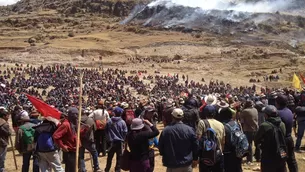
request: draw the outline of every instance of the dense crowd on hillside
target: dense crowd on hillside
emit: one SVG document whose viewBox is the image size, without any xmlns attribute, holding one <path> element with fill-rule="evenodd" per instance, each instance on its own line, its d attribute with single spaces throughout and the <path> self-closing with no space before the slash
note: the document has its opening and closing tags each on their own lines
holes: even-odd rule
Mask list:
<svg viewBox="0 0 305 172">
<path fill-rule="evenodd" d="M 70 65 L 35 66 L 16 64 L 13 68 L 2 64 L 0 74 L 0 172 L 4 171 L 5 158 L 9 138 L 12 132 L 6 120 L 11 119 L 16 133 L 15 147 L 23 157 L 22 172 L 28 172 L 30 160 L 33 156 L 33 172 L 62 171 L 75 172 L 77 117 L 79 110 L 79 100 L 80 86 L 79 77 L 83 72 L 83 94 L 82 99 L 81 138 L 79 171 L 91 171 L 85 166 L 84 155 L 85 149 L 89 151 L 92 157 L 92 170 L 97 172 L 104 168 L 105 172 L 110 171 L 113 157 L 116 153 L 116 160 L 115 171 L 148 172 L 154 171 L 154 165 L 155 150 L 158 149 L 163 159 L 163 165 L 167 167 L 167 171 L 180 172 L 190 172 L 199 165 L 199 171 L 224 172 L 242 172 L 242 158 L 246 160 L 246 165 L 251 165 L 255 160 L 262 163 L 258 170 L 265 172 L 275 172 L 286 171 L 286 163 L 290 172 L 298 171 L 297 163 L 294 155 L 294 151 L 301 152 L 301 142 L 305 128 L 305 91 L 298 91 L 283 89 L 262 88 L 258 91 L 255 85 L 251 87 L 234 87 L 229 84 L 217 80 L 206 83 L 203 78 L 201 82 L 189 80 L 188 76 L 177 74 L 162 75 L 158 73 L 148 75 L 146 71 L 127 71 L 116 69 L 103 70 L 78 68 Z M 40 114 L 28 99 L 26 94 L 34 96 L 60 111 L 62 117 L 58 120 L 50 114 Z M 107 167 L 99 167 L 98 156 L 107 156 Z M 157 123 L 162 123 L 165 127 L 161 134 L 157 128 Z M 298 137 L 294 145 L 293 135 Z M 61 157 L 66 168 L 62 168 Z"/>
</svg>

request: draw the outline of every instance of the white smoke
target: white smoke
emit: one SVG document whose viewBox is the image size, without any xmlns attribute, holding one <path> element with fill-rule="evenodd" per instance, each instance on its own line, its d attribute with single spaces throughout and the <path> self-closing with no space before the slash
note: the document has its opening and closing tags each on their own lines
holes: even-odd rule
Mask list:
<svg viewBox="0 0 305 172">
<path fill-rule="evenodd" d="M 20 0 L 0 0 L 0 6 L 12 5 L 13 4 L 19 1 Z"/>
<path fill-rule="evenodd" d="M 175 6 L 183 6 L 187 7 L 200 8 L 204 10 L 213 10 L 211 9 L 220 10 L 231 10 L 244 12 L 261 13 L 266 13 L 279 11 L 284 10 L 288 8 L 293 4 L 292 1 L 294 0 L 261 0 L 259 1 L 253 0 L 253 2 L 246 2 L 243 0 L 156 0 L 151 3 L 147 6 L 151 7 L 159 5 L 163 5 L 167 7 L 168 8 Z"/>
</svg>

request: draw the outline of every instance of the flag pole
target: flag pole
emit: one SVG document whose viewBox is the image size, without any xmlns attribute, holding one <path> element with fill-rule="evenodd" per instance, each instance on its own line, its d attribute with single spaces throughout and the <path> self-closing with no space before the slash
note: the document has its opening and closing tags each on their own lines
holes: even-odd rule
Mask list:
<svg viewBox="0 0 305 172">
<path fill-rule="evenodd" d="M 79 170 L 78 165 L 79 167 L 79 155 L 80 139 L 80 128 L 81 122 L 82 106 L 82 96 L 83 78 L 84 73 L 82 72 L 81 72 L 80 76 L 80 80 L 79 97 L 79 107 L 78 122 L 77 133 L 77 137 L 76 144 L 77 142 L 76 149 L 76 161 L 75 166 L 76 172 L 80 171 Z"/>
<path fill-rule="evenodd" d="M 13 137 L 9 136 L 9 140 L 10 140 L 13 154 L 14 161 L 16 170 L 18 170 L 17 162 L 16 158 L 15 149 L 13 143 L 12 138 Z"/>
</svg>

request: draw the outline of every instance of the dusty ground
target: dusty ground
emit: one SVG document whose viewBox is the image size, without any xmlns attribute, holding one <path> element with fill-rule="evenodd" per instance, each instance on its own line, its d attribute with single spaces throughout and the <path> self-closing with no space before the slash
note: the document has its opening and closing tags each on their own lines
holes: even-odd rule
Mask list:
<svg viewBox="0 0 305 172">
<path fill-rule="evenodd" d="M 254 33 L 248 34 L 220 35 L 206 32 L 186 33 L 174 31 L 150 29 L 132 25 L 120 25 L 121 18 L 106 18 L 101 15 L 90 15 L 80 14 L 73 17 L 68 17 L 51 10 L 21 14 L 16 14 L 4 17 L 0 15 L 0 63 L 20 63 L 36 65 L 44 65 L 58 63 L 69 63 L 82 67 L 94 67 L 117 68 L 129 70 L 147 70 L 152 73 L 159 70 L 161 74 L 176 73 L 189 75 L 189 79 L 199 81 L 203 77 L 207 81 L 214 79 L 222 80 L 230 83 L 235 86 L 246 85 L 252 86 L 248 79 L 253 78 L 263 80 L 262 76 L 270 75 L 273 70 L 283 69 L 283 73 L 279 75 L 281 79 L 277 82 L 263 82 L 256 84 L 260 86 L 281 87 L 290 87 L 293 73 L 304 72 L 305 62 L 305 42 L 299 42 L 296 48 L 288 44 L 290 38 L 279 35 Z M 22 158 L 17 156 L 19 170 L 15 170 L 12 152 L 8 152 L 6 166 L 9 172 L 21 171 Z M 305 171 L 305 154 L 296 154 L 299 165 L 300 171 Z M 156 172 L 166 171 L 161 162 L 161 158 L 157 153 L 156 160 Z M 174 59 L 174 61 L 167 63 L 158 63 L 151 60 Z M 99 159 L 101 168 L 105 167 L 106 157 Z M 145 58 L 150 59 L 150 62 L 139 62 Z M 127 59 L 136 58 L 134 62 Z M 87 161 L 88 168 L 91 161 Z"/>
<path fill-rule="evenodd" d="M 251 85 L 248 80 L 251 78 L 263 80 L 262 76 L 270 74 L 272 70 L 282 68 L 284 73 L 279 75 L 281 79 L 277 82 L 262 82 L 256 85 L 274 87 L 291 86 L 290 82 L 293 72 L 304 72 L 305 60 L 305 43 L 300 41 L 295 48 L 289 45 L 289 38 L 279 35 L 267 35 L 255 33 L 249 34 L 220 35 L 206 32 L 184 33 L 175 31 L 155 30 L 138 26 L 118 24 L 121 18 L 105 18 L 97 16 L 80 15 L 76 17 L 65 17 L 55 11 L 41 11 L 37 13 L 14 15 L 7 17 L 0 17 L 0 62 L 18 62 L 34 64 L 71 63 L 79 66 L 90 67 L 99 67 L 102 63 L 104 67 L 118 67 L 124 69 L 144 69 L 152 72 L 158 70 L 164 73 L 181 73 L 188 74 L 191 79 L 198 80 L 204 77 L 206 81 L 213 79 L 223 80 L 237 86 L 242 85 Z M 136 58 L 141 59 L 145 58 L 157 60 L 168 59 L 176 61 L 166 63 L 130 61 L 127 58 Z M 178 60 L 182 63 L 177 64 Z"/>
</svg>

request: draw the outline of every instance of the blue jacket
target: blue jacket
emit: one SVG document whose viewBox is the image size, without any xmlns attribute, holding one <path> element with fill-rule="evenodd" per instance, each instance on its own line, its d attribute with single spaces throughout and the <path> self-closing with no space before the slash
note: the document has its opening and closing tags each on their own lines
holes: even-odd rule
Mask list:
<svg viewBox="0 0 305 172">
<path fill-rule="evenodd" d="M 125 121 L 120 117 L 113 117 L 109 120 L 108 121 L 106 127 L 106 131 L 109 137 L 109 141 L 111 142 L 116 141 L 124 141 L 127 134 L 127 127 Z"/>
<path fill-rule="evenodd" d="M 169 168 L 174 168 L 185 167 L 191 165 L 193 160 L 197 160 L 198 158 L 198 141 L 195 134 L 194 130 L 190 127 L 186 125 L 181 122 L 177 123 L 173 123 L 170 125 L 166 126 L 166 127 L 163 131 L 159 139 L 159 147 L 160 155 L 162 155 L 163 161 L 163 165 Z"/>
</svg>

